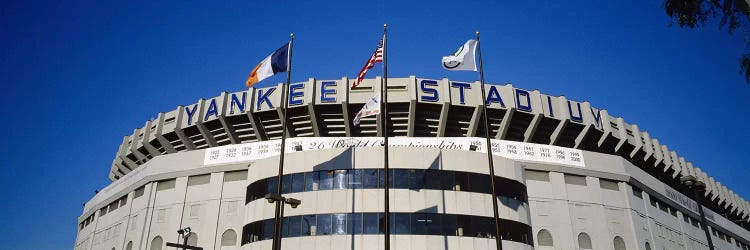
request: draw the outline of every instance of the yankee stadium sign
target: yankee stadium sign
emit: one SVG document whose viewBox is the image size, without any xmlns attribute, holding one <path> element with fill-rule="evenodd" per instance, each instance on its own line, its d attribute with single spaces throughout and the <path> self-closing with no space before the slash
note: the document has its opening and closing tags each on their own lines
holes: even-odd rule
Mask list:
<svg viewBox="0 0 750 250">
<path fill-rule="evenodd" d="M 415 101 L 419 103 L 451 104 L 461 106 L 473 106 L 486 105 L 491 109 L 514 109 L 521 112 L 534 113 L 542 113 L 546 116 L 556 118 L 566 118 L 573 122 L 593 126 L 598 129 L 602 129 L 603 119 L 607 119 L 606 111 L 591 107 L 589 103 L 568 100 L 563 96 L 553 96 L 542 94 L 536 90 L 531 91 L 513 87 L 512 85 L 486 85 L 486 99 L 482 100 L 478 81 L 473 83 L 450 81 L 446 79 L 436 80 L 411 77 L 407 78 L 389 79 L 389 102 Z M 197 122 L 204 122 L 219 118 L 221 116 L 249 112 L 260 112 L 274 110 L 282 107 L 282 83 L 275 86 L 262 88 L 252 88 L 247 91 L 225 93 L 219 96 L 182 107 L 180 111 L 183 116 L 181 120 L 183 127 L 193 125 Z M 348 89 L 348 79 L 334 80 L 316 80 L 312 78 L 305 82 L 292 83 L 288 85 L 289 92 L 288 105 L 292 107 L 314 104 L 347 104 L 350 96 L 356 95 L 369 99 L 379 92 L 376 88 L 378 79 L 366 79 L 360 87 L 352 90 Z"/>
</svg>

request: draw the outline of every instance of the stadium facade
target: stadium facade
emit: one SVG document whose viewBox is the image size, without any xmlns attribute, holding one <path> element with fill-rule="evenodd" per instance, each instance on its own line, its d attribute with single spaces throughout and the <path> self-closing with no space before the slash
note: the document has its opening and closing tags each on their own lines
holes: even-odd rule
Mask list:
<svg viewBox="0 0 750 250">
<path fill-rule="evenodd" d="M 384 184 L 390 186 L 392 249 L 494 249 L 495 240 L 492 198 L 497 199 L 503 249 L 708 249 L 703 228 L 708 226 L 717 249 L 747 249 L 750 244 L 749 203 L 638 127 L 589 104 L 508 85 L 488 85 L 486 101 L 482 100 L 478 83 L 412 78 L 389 78 L 388 82 L 391 183 L 383 183 L 382 129 L 376 117 L 363 118 L 359 126 L 352 126 L 352 119 L 366 101 L 379 92 L 381 78 L 367 79 L 355 90 L 348 90 L 349 79 L 308 81 L 290 84 L 289 126 L 281 128 L 282 85 L 223 94 L 166 112 L 125 136 L 112 164 L 109 177 L 113 182 L 87 201 L 79 219 L 75 249 L 167 249 L 166 242 L 182 242 L 175 230 L 187 227 L 193 229 L 187 243 L 207 249 L 270 249 L 275 207 L 262 198 L 281 184 L 283 195 L 303 201 L 298 208 L 285 207 L 282 233 L 284 249 L 383 249 Z M 708 185 L 702 197 L 708 225 L 702 224 L 692 192 L 680 183 L 680 176 L 693 175 Z M 497 196 L 491 197 L 484 133 L 490 130 Z M 276 182 L 282 128 L 289 132 L 283 183 Z M 486 103 L 490 128 L 485 128 L 480 105 Z"/>
</svg>

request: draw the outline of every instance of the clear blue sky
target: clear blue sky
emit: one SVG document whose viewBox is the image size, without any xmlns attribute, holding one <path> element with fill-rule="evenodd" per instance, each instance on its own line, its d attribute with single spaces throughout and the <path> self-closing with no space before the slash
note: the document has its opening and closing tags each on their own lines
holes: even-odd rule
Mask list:
<svg viewBox="0 0 750 250">
<path fill-rule="evenodd" d="M 289 32 L 296 33 L 292 81 L 301 81 L 309 78 L 338 79 L 344 76 L 354 77 L 379 40 L 383 23 L 389 23 L 389 76 L 396 77 L 416 76 L 474 81 L 477 74 L 442 71 L 439 58 L 451 53 L 477 30 L 482 32 L 486 82 L 494 83 L 512 82 L 515 86 L 587 102 L 637 125 L 744 197 L 750 199 L 748 145 L 750 89 L 738 72 L 738 57 L 745 52 L 741 30 L 731 36 L 709 23 L 704 29 L 686 30 L 670 26 L 660 0 L 565 2 L 531 6 L 512 1 L 463 1 L 410 3 L 406 1 L 284 2 L 237 1 L 221 4 L 182 0 L 172 3 L 91 1 L 36 2 L 11 0 L 0 4 L 0 84 L 3 93 L 0 153 L 3 160 L 0 164 L 0 249 L 71 249 L 74 244 L 77 217 L 82 211 L 82 204 L 108 183 L 109 167 L 123 136 L 144 125 L 146 120 L 179 105 L 218 95 L 222 91 L 239 91 L 253 66 L 288 40 Z M 262 83 L 269 84 L 284 80 L 277 76 Z M 369 76 L 381 74 L 378 66 Z"/>
</svg>

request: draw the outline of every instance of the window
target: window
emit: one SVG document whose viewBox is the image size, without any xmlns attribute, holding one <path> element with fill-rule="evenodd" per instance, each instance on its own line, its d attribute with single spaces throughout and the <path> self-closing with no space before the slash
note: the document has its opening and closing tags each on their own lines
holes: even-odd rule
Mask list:
<svg viewBox="0 0 750 250">
<path fill-rule="evenodd" d="M 334 171 L 332 170 L 328 170 L 330 171 L 326 171 L 320 172 L 320 179 L 319 190 L 331 190 L 333 186 L 333 179 Z"/>
<path fill-rule="evenodd" d="M 579 249 L 593 249 L 591 240 L 588 234 L 587 234 L 583 232 L 578 235 L 578 243 Z"/>
<path fill-rule="evenodd" d="M 309 172 L 304 175 L 305 177 L 305 191 L 317 191 L 319 188 L 319 179 L 318 172 Z"/>
<path fill-rule="evenodd" d="M 295 173 L 297 174 L 292 174 L 290 177 L 292 178 L 284 178 L 287 179 L 291 179 L 292 183 L 291 190 L 292 188 L 292 192 L 301 192 L 305 191 L 305 174 L 303 173 Z"/>
<path fill-rule="evenodd" d="M 333 173 L 333 185 L 332 189 L 346 189 L 348 188 L 347 181 L 347 170 L 334 170 Z"/>
<path fill-rule="evenodd" d="M 237 241 L 237 235 L 235 231 L 231 229 L 227 229 L 222 235 L 221 240 L 221 246 L 235 246 Z"/>
<path fill-rule="evenodd" d="M 538 232 L 537 236 L 538 246 L 543 247 L 547 246 L 548 247 L 552 247 L 554 246 L 553 239 L 551 234 L 548 230 L 544 229 L 543 229 Z"/>
<path fill-rule="evenodd" d="M 362 215 L 361 213 L 352 213 L 347 216 L 347 234 L 363 234 L 363 230 Z"/>
<path fill-rule="evenodd" d="M 348 170 L 347 173 L 348 187 L 353 189 L 357 189 L 362 188 L 363 184 L 362 174 L 362 170 L 357 169 L 355 170 Z"/>
<path fill-rule="evenodd" d="M 604 179 L 600 179 L 599 181 L 600 185 L 600 188 L 608 190 L 617 191 L 619 191 L 619 187 L 618 182 Z"/>
<path fill-rule="evenodd" d="M 410 169 L 412 170 L 408 170 L 409 174 L 409 188 L 414 189 L 421 189 L 425 188 L 425 170 L 417 169 Z"/>
<path fill-rule="evenodd" d="M 128 250 L 132 250 L 133 246 L 133 242 L 131 241 L 130 240 L 127 244 L 125 249 Z"/>
<path fill-rule="evenodd" d="M 626 246 L 624 241 L 622 237 L 618 236 L 616 236 L 613 241 L 614 249 L 617 250 L 626 250 Z"/>
<path fill-rule="evenodd" d="M 346 229 L 347 223 L 347 214 L 333 214 L 332 217 L 332 227 L 331 234 L 347 234 L 347 227 Z"/>
<path fill-rule="evenodd" d="M 293 216 L 289 217 L 284 217 L 282 223 L 282 237 L 295 237 L 300 236 L 300 224 L 301 216 Z"/>
<path fill-rule="evenodd" d="M 203 174 L 205 175 L 201 175 L 189 176 L 188 179 L 187 185 L 190 186 L 201 185 L 210 183 L 210 174 Z"/>
<path fill-rule="evenodd" d="M 545 171 L 527 170 L 525 170 L 526 179 L 529 180 L 541 181 L 548 182 L 550 181 L 549 176 L 549 172 Z"/>
<path fill-rule="evenodd" d="M 317 222 L 316 235 L 330 235 L 332 230 L 331 219 L 331 215 L 329 214 L 323 214 L 321 215 L 317 215 Z"/>
<path fill-rule="evenodd" d="M 160 250 L 162 249 L 163 241 L 162 237 L 158 236 L 156 236 L 151 242 L 150 250 Z"/>
<path fill-rule="evenodd" d="M 379 227 L 381 223 L 381 220 L 382 214 L 376 213 L 363 213 L 362 223 L 364 227 L 364 234 L 377 234 L 381 231 Z"/>
<path fill-rule="evenodd" d="M 398 213 L 393 213 L 391 231 L 396 234 L 433 235 L 457 236 L 488 238 L 495 238 L 495 222 L 491 217 L 464 215 L 429 213 Z M 383 234 L 383 213 L 340 213 L 338 214 L 322 214 L 287 217 L 282 221 L 283 225 L 282 237 L 289 237 L 337 234 Z M 502 226 L 500 232 L 502 240 L 509 240 L 531 245 L 532 232 L 530 226 L 516 221 L 501 219 Z M 273 232 L 273 218 L 249 223 L 243 227 L 242 240 L 243 245 L 249 243 L 272 238 Z"/>
<path fill-rule="evenodd" d="M 565 174 L 564 176 L 564 180 L 566 184 L 576 185 L 585 186 L 587 185 L 586 181 L 586 177 L 582 176 Z"/>
<path fill-rule="evenodd" d="M 650 243 L 646 242 L 645 245 L 645 250 L 651 250 L 651 248 Z"/>
<path fill-rule="evenodd" d="M 145 186 L 141 186 L 141 187 L 135 190 L 134 193 L 134 199 L 143 196 L 145 190 Z"/>
<path fill-rule="evenodd" d="M 378 169 L 364 169 L 362 170 L 363 174 L 363 187 L 366 188 L 376 188 L 381 187 L 377 184 L 379 184 L 379 178 Z"/>
<path fill-rule="evenodd" d="M 170 179 L 168 180 L 164 180 L 157 182 L 157 192 L 160 191 L 176 188 L 175 187 L 176 180 L 174 179 Z"/>
<path fill-rule="evenodd" d="M 247 170 L 242 170 L 240 171 L 236 171 L 226 172 L 224 175 L 224 182 L 229 182 L 245 180 L 247 179 Z"/>
<path fill-rule="evenodd" d="M 301 228 L 302 230 L 301 235 L 304 236 L 316 235 L 316 219 L 315 215 L 304 215 L 306 216 L 302 216 L 301 224 Z"/>
</svg>

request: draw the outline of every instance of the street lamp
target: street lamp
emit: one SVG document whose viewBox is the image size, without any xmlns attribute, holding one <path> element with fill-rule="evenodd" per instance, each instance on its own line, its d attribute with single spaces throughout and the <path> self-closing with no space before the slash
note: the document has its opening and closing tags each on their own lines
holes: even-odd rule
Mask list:
<svg viewBox="0 0 750 250">
<path fill-rule="evenodd" d="M 284 197 L 279 194 L 274 194 L 268 193 L 270 194 L 266 194 L 264 198 L 270 203 L 283 202 L 280 205 L 280 215 L 275 219 L 282 220 L 284 213 L 284 207 L 283 203 L 289 204 L 293 209 L 298 207 L 301 203 L 301 201 L 297 199 Z M 282 223 L 275 223 L 280 227 L 276 230 L 274 230 L 273 240 L 272 247 L 273 250 L 281 250 L 281 240 L 280 233 L 282 229 Z"/>
<path fill-rule="evenodd" d="M 705 215 L 703 211 L 700 193 L 705 191 L 706 186 L 704 182 L 697 180 L 693 175 L 681 176 L 680 179 L 681 183 L 686 186 L 693 191 L 694 197 L 698 205 L 698 209 L 702 224 L 704 225 L 704 230 L 710 250 L 715 250 L 712 240 L 711 235 L 709 231 L 709 227 L 706 221 Z"/>
</svg>

